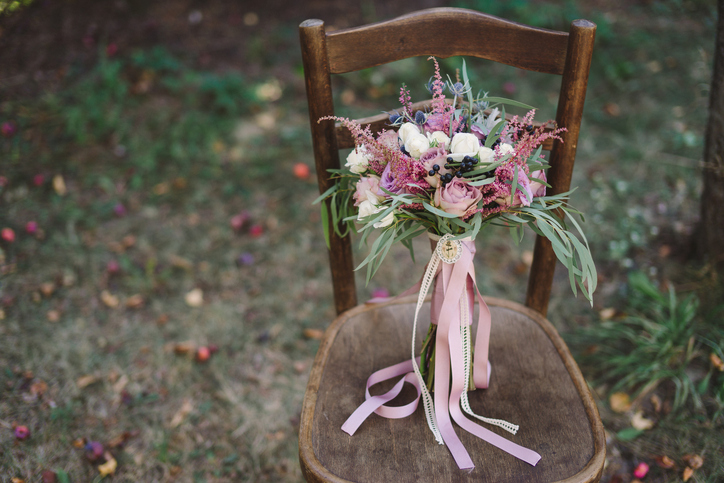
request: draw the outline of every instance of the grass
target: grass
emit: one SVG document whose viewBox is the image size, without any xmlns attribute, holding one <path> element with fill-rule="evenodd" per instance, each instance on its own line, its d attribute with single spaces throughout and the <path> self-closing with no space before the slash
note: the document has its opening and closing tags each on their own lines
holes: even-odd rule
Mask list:
<svg viewBox="0 0 724 483">
<path fill-rule="evenodd" d="M 301 481 L 296 454 L 296 428 L 307 375 L 318 344 L 308 329 L 323 329 L 333 315 L 326 253 L 319 226 L 316 183 L 292 176 L 294 163 L 313 165 L 297 46 L 287 41 L 293 26 L 284 25 L 268 40 L 280 49 L 266 57 L 262 39 L 249 45 L 250 59 L 266 67 L 252 75 L 243 70 L 208 71 L 158 45 L 108 57 L 102 47 L 98 62 L 89 69 L 68 69 L 62 90 L 0 103 L 0 122 L 12 122 L 18 133 L 1 139 L 0 227 L 13 228 L 16 241 L 0 243 L 0 477 L 36 481 L 44 469 L 67 474 L 70 481 L 100 481 L 99 462 L 89 462 L 81 441 L 100 441 L 118 463 L 113 481 Z M 722 286 L 709 269 L 687 262 L 687 238 L 692 232 L 698 207 L 699 171 L 713 44 L 713 11 L 707 3 L 658 2 L 637 6 L 584 7 L 572 3 L 481 2 L 463 4 L 545 28 L 563 28 L 572 17 L 592 18 L 599 28 L 574 184 L 580 186 L 572 201 L 588 215 L 585 227 L 602 277 L 594 312 L 581 297 L 572 303 L 565 274 L 558 272 L 550 312 L 600 393 L 603 421 L 612 435 L 606 479 L 629 478 L 633 465 L 646 460 L 654 467 L 646 481 L 679 481 L 685 454 L 696 453 L 706 458 L 693 481 L 717 481 L 722 476 L 721 432 L 724 377 L 707 362 L 711 352 L 724 357 L 718 307 Z M 399 84 L 407 82 L 418 100 L 432 69 L 422 58 L 336 79 L 343 115 L 373 115 L 383 106 L 395 106 Z M 480 288 L 487 294 L 521 300 L 532 236 L 516 247 L 504 233 L 492 230 L 479 238 Z M 532 74 L 468 60 L 473 84 L 541 107 L 541 118 L 552 116 L 557 83 Z M 657 379 L 656 394 L 672 408 L 668 414 L 654 412 L 647 397 L 639 403 L 657 425 L 630 438 L 614 437 L 631 426 L 630 414 L 611 412 L 607 399 L 612 391 L 634 392 Z M 413 264 L 400 246 L 393 266 L 382 267 L 369 287 L 359 282 L 361 299 L 380 286 L 396 293 L 408 287 L 423 264 Z M 629 343 L 620 361 L 610 358 L 609 377 L 587 367 L 586 348 L 618 349 Z M 645 308 L 634 300 L 630 272 L 647 274 L 639 283 L 651 297 Z M 654 375 L 643 368 L 657 360 L 675 362 L 673 374 Z M 660 317 L 671 305 L 688 309 L 675 327 Z M 195 360 L 194 347 L 218 347 L 206 363 Z M 668 454 L 679 466 L 668 470 L 655 466 L 655 457 Z M 28 426 L 31 436 L 22 442 L 14 437 L 12 424 Z M 677 394 L 676 379 L 691 382 L 687 398 Z M 441 66 L 448 73 L 460 66 L 460 59 L 446 59 Z M 618 317 L 603 323 L 595 312 L 609 310 Z M 586 341 L 572 335 L 578 326 L 589 327 Z M 187 295 L 199 289 L 204 301 L 187 303 Z M 245 221 L 241 227 L 229 223 L 239 213 Z M 673 299 L 660 286 L 676 287 Z M 651 356 L 666 347 L 666 358 Z"/>
</svg>

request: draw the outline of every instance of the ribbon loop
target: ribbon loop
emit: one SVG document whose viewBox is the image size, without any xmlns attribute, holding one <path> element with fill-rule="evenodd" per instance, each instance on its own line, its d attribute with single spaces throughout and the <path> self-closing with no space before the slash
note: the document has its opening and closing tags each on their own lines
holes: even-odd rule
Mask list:
<svg viewBox="0 0 724 483">
<path fill-rule="evenodd" d="M 422 398 L 427 423 L 437 442 L 447 446 L 460 469 L 474 468 L 474 464 L 454 430 L 451 419 L 467 431 L 533 466 L 540 460 L 540 454 L 516 444 L 482 427 L 465 417 L 462 411 L 483 422 L 498 426 L 514 434 L 518 431 L 518 426 L 503 420 L 486 418 L 475 414 L 470 407 L 467 391 L 471 377 L 476 388 L 483 389 L 488 387 L 491 373 L 491 366 L 488 360 L 488 351 L 491 323 L 490 311 L 476 285 L 473 264 L 475 249 L 472 239 L 457 240 L 447 234 L 438 241 L 421 281 L 406 293 L 416 290 L 419 284 L 419 293 L 413 322 L 411 359 L 377 371 L 368 378 L 364 403 L 358 407 L 341 428 L 351 436 L 372 412 L 387 418 L 402 418 L 413 414 Z M 435 364 L 435 390 L 434 399 L 428 390 L 419 367 L 420 358 L 416 357 L 415 346 L 418 316 L 427 294 L 435 281 L 431 311 L 431 323 L 437 324 Z M 399 394 L 405 382 L 412 384 L 419 394 L 413 402 L 397 407 L 384 406 Z M 384 395 L 370 396 L 369 388 L 379 382 L 404 375 L 396 385 Z M 479 303 L 479 312 L 474 354 L 472 354 L 470 327 L 475 299 Z M 452 372 L 452 387 L 449 379 Z"/>
</svg>

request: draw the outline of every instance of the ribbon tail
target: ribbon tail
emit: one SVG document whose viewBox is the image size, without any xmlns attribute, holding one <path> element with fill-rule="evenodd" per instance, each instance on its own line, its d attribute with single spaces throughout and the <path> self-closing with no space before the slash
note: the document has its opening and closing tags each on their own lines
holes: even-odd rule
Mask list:
<svg viewBox="0 0 724 483">
<path fill-rule="evenodd" d="M 451 361 L 453 372 L 453 385 L 450 394 L 449 409 L 453 420 L 465 430 L 491 444 L 523 461 L 535 466 L 541 458 L 539 454 L 529 449 L 512 442 L 487 429 L 482 427 L 466 418 L 460 409 L 460 401 L 462 393 L 465 391 L 465 385 L 468 381 L 463 380 L 463 373 L 462 375 L 463 364 L 462 353 L 451 352 Z M 451 346 L 456 347 L 462 343 L 459 328 L 455 331 L 455 327 L 451 326 L 448 332 Z"/>
</svg>

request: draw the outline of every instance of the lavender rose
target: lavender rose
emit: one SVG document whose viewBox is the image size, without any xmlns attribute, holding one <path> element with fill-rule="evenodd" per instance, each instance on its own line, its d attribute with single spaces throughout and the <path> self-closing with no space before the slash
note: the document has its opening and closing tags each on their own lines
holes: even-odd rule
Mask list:
<svg viewBox="0 0 724 483">
<path fill-rule="evenodd" d="M 426 122 L 423 128 L 426 133 L 431 132 L 439 131 L 443 131 L 445 127 L 445 120 L 443 114 L 431 114 L 427 116 Z"/>
<path fill-rule="evenodd" d="M 462 217 L 468 212 L 473 210 L 482 197 L 480 190 L 476 187 L 472 186 L 457 178 L 453 178 L 453 180 L 444 187 L 438 186 L 434 196 L 434 205 L 440 208 L 447 213 Z"/>
<path fill-rule="evenodd" d="M 382 190 L 383 189 L 395 194 L 403 193 L 407 192 L 406 191 L 405 187 L 398 187 L 395 183 L 395 179 L 393 174 L 391 170 L 391 164 L 388 164 L 385 168 L 382 174 L 379 184 L 379 188 L 376 192 L 378 196 L 386 198 L 390 196 Z"/>
</svg>

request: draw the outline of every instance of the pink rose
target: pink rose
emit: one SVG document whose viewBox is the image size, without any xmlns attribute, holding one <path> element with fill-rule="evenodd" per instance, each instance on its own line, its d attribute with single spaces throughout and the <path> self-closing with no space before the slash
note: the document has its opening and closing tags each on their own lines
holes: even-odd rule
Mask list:
<svg viewBox="0 0 724 483">
<path fill-rule="evenodd" d="M 381 144 L 391 150 L 396 151 L 400 149 L 398 133 L 393 130 L 386 130 L 378 134 L 377 140 L 379 144 Z"/>
<path fill-rule="evenodd" d="M 438 186 L 434 196 L 434 202 L 435 206 L 440 208 L 447 213 L 455 215 L 462 218 L 470 211 L 474 209 L 483 196 L 477 187 L 472 186 L 457 178 L 453 178 L 453 180 L 444 187 Z"/>
<path fill-rule="evenodd" d="M 380 180 L 380 178 L 376 176 L 369 176 L 367 177 L 361 177 L 356 184 L 356 191 L 353 196 L 355 200 L 355 206 L 357 206 L 361 203 L 369 198 L 368 194 L 371 193 L 374 195 L 378 192 Z"/>
<path fill-rule="evenodd" d="M 525 172 L 521 168 L 518 172 L 517 183 L 515 196 L 510 195 L 504 198 L 500 197 L 495 200 L 496 204 L 503 206 L 507 205 L 512 206 L 530 206 L 533 197 L 533 193 L 531 189 L 532 186 Z M 512 191 L 512 186 L 507 187 Z"/>
<path fill-rule="evenodd" d="M 424 179 L 433 187 L 437 187 L 439 180 L 439 175 L 445 174 L 450 171 L 443 167 L 446 163 L 447 151 L 444 149 L 439 147 L 429 149 L 426 153 L 421 156 L 420 161 L 423 165 L 427 173 Z M 436 175 L 432 176 L 429 175 L 429 171 L 437 164 L 440 169 Z"/>
<path fill-rule="evenodd" d="M 530 185 L 530 189 L 533 197 L 542 197 L 546 195 L 546 186 L 538 181 L 532 181 Z M 544 170 L 539 170 L 531 173 L 530 178 L 537 178 L 543 181 L 543 182 L 547 182 L 546 174 Z"/>
</svg>

